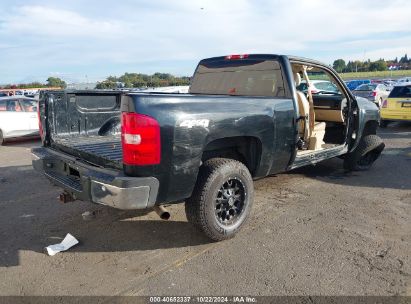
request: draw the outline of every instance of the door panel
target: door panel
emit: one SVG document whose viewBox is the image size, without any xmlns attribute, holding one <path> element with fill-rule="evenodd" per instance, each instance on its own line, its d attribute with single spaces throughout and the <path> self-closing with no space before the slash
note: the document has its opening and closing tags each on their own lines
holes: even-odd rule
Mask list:
<svg viewBox="0 0 411 304">
<path fill-rule="evenodd" d="M 32 133 L 37 133 L 39 129 L 38 124 L 38 120 L 37 107 L 38 105 L 36 101 L 28 99 L 20 99 L 19 101 L 21 107 L 27 115 L 27 119 L 28 121 L 29 127 L 28 131 Z"/>
</svg>

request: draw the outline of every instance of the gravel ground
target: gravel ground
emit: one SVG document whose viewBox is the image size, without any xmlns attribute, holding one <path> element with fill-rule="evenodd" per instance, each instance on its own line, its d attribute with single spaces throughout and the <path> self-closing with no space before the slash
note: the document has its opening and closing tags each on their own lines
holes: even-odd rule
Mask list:
<svg viewBox="0 0 411 304">
<path fill-rule="evenodd" d="M 83 202 L 75 202 L 63 205 L 56 200 L 60 190 L 31 168 L 30 148 L 40 144 L 36 142 L 11 143 L 0 148 L 0 295 L 266 295 L 411 295 L 411 124 L 393 124 L 379 133 L 387 145 L 382 156 L 370 171 L 346 174 L 342 171 L 342 160 L 334 159 L 312 166 L 260 180 L 255 182 L 256 196 L 252 216 L 247 225 L 233 240 L 213 244 L 187 223 L 182 204 L 169 207 L 173 218 L 169 221 L 160 221 L 155 213 L 125 212 Z M 44 247 L 61 241 L 68 232 L 80 240 L 81 244 L 51 258 L 44 253 Z M 84 221 L 81 214 L 86 211 L 97 211 L 96 219 Z"/>
</svg>

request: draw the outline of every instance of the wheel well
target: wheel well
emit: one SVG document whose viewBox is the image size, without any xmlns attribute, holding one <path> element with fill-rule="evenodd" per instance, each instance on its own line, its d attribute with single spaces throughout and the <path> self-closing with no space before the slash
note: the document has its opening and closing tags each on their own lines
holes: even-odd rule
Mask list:
<svg viewBox="0 0 411 304">
<path fill-rule="evenodd" d="M 377 130 L 378 124 L 378 122 L 376 121 L 368 121 L 365 125 L 363 131 L 362 136 L 371 135 L 375 135 Z"/>
<path fill-rule="evenodd" d="M 217 157 L 229 158 L 237 160 L 245 164 L 249 170 L 252 176 L 256 171 L 260 162 L 262 147 L 261 142 L 258 138 L 254 137 L 244 136 L 236 137 L 223 138 L 212 141 L 206 145 L 202 157 L 202 163 L 209 159 Z"/>
</svg>

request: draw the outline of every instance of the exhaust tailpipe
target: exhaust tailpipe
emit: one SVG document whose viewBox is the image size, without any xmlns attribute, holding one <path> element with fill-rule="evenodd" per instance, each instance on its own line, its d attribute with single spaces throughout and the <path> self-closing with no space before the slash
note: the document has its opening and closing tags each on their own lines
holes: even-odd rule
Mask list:
<svg viewBox="0 0 411 304">
<path fill-rule="evenodd" d="M 158 214 L 161 219 L 165 220 L 169 220 L 171 216 L 169 211 L 164 207 L 160 205 L 155 205 L 154 207 L 154 211 Z"/>
</svg>

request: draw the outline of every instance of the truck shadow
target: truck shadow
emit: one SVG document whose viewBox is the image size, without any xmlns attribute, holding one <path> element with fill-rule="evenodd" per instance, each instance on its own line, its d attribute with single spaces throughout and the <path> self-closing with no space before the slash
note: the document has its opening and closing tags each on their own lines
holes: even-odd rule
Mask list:
<svg viewBox="0 0 411 304">
<path fill-rule="evenodd" d="M 345 172 L 343 168 L 343 160 L 339 159 L 332 159 L 324 161 L 315 165 L 299 168 L 290 172 L 290 174 L 299 174 L 333 184 L 354 186 L 361 187 L 371 187 L 396 189 L 411 190 L 411 178 L 409 174 L 411 166 L 411 147 L 407 148 L 386 148 L 370 169 L 366 171 L 361 171 Z"/>
</svg>

